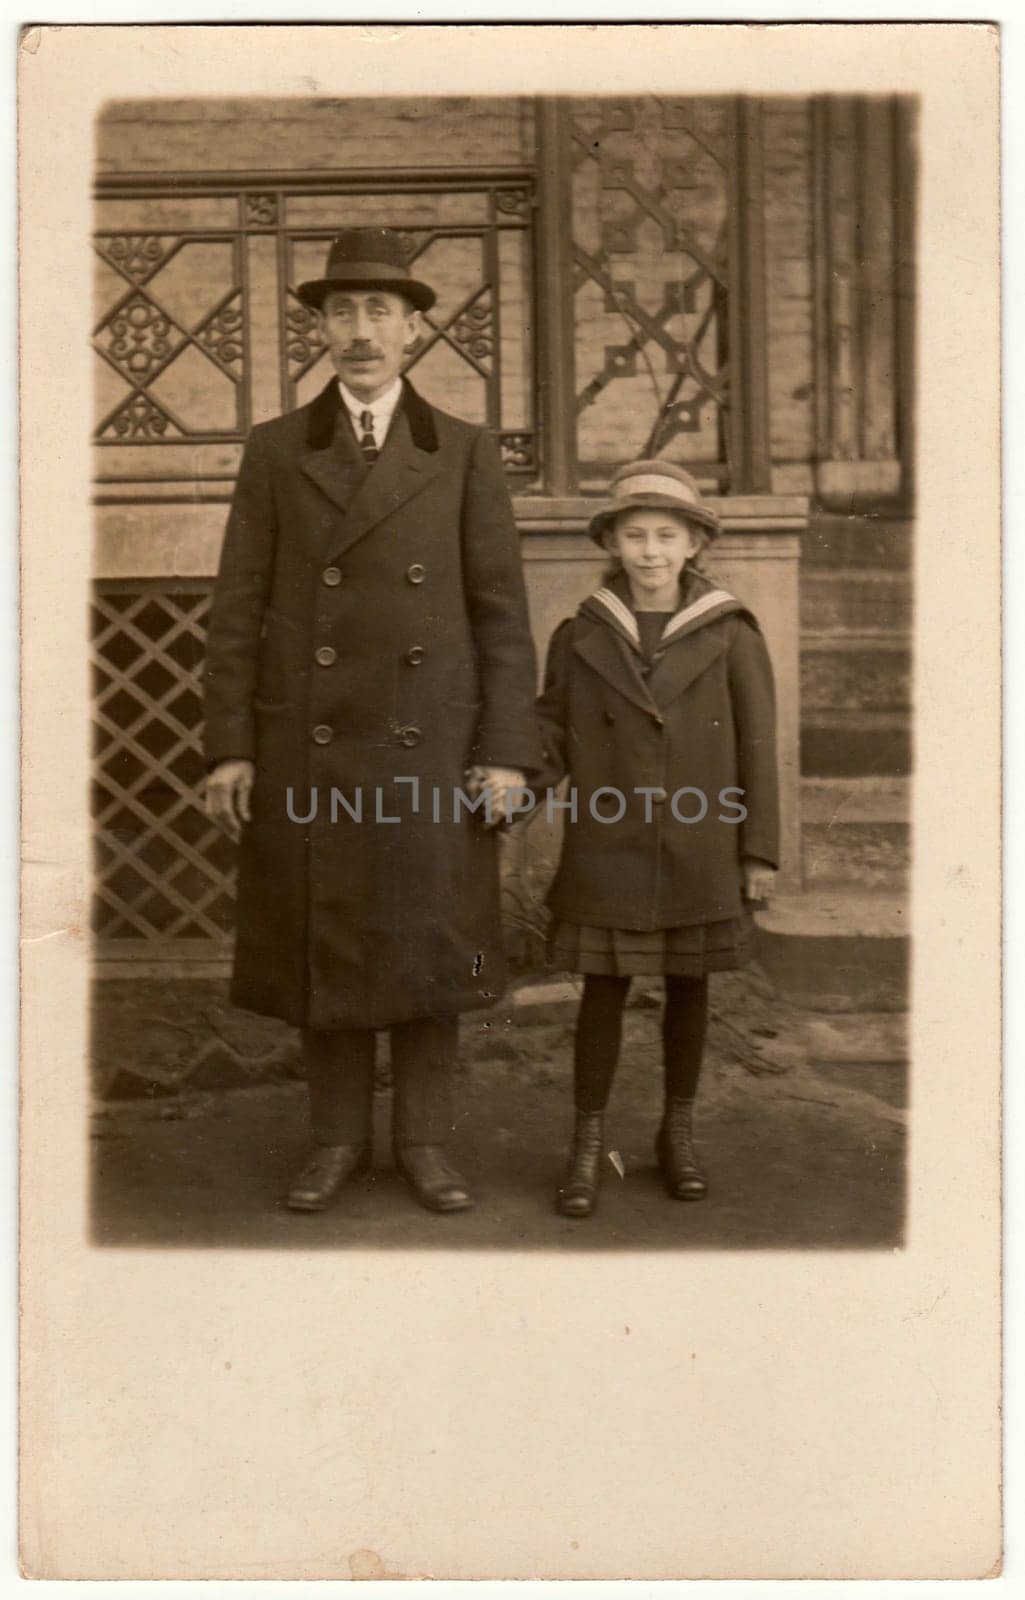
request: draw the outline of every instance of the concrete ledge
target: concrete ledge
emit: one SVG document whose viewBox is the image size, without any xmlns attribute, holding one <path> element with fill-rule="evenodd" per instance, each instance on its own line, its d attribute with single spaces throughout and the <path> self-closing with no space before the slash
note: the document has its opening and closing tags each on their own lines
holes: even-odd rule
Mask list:
<svg viewBox="0 0 1025 1600">
<path fill-rule="evenodd" d="M 718 512 L 725 532 L 760 532 L 801 533 L 809 524 L 809 499 L 800 495 L 746 495 L 722 496 L 706 495 L 705 500 Z M 525 532 L 558 532 L 569 533 L 583 531 L 602 503 L 602 495 L 566 497 L 513 496 L 517 525 Z"/>
<path fill-rule="evenodd" d="M 103 484 L 96 498 L 93 569 L 96 578 L 212 578 L 217 570 L 232 482 L 177 483 L 142 480 Z M 724 532 L 733 544 L 736 535 L 751 534 L 776 542 L 796 541 L 808 524 L 808 500 L 800 496 L 735 496 L 709 499 L 722 518 Z M 584 558 L 600 559 L 595 547 L 579 538 L 602 501 L 598 496 L 573 498 L 513 497 L 516 522 L 522 535 L 569 536 Z M 797 559 L 799 544 L 795 543 L 791 555 Z"/>
</svg>

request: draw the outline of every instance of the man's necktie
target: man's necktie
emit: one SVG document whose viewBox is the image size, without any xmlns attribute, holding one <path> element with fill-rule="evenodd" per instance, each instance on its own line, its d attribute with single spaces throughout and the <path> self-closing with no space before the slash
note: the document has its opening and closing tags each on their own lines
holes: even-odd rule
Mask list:
<svg viewBox="0 0 1025 1600">
<path fill-rule="evenodd" d="M 360 425 L 363 431 L 359 441 L 361 450 L 369 467 L 378 460 L 379 452 L 375 439 L 373 413 L 369 409 L 362 411 L 360 417 Z"/>
</svg>

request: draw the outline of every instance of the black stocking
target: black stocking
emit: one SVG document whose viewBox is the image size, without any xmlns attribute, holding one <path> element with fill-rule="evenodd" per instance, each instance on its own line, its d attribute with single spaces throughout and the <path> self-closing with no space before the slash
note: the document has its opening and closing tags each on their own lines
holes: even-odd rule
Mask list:
<svg viewBox="0 0 1025 1600">
<path fill-rule="evenodd" d="M 708 979 L 667 976 L 665 980 L 665 1007 L 663 1020 L 665 1098 L 689 1100 L 695 1097 L 701 1069 L 707 1022 Z"/>
<path fill-rule="evenodd" d="M 606 1109 L 620 1050 L 623 1011 L 630 983 L 629 977 L 586 975 L 576 1030 L 574 1056 L 574 1102 L 577 1110 L 594 1113 Z"/>
</svg>

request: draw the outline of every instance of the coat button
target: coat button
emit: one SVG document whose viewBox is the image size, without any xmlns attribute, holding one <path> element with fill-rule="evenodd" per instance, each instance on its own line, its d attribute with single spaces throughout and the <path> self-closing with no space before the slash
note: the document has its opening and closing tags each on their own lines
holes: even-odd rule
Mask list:
<svg viewBox="0 0 1025 1600">
<path fill-rule="evenodd" d="M 326 645 L 317 648 L 314 656 L 316 663 L 322 667 L 329 667 L 335 664 L 338 658 L 336 648 Z"/>
<path fill-rule="evenodd" d="M 651 798 L 654 804 L 662 804 L 668 799 L 668 793 L 664 788 L 659 788 L 652 791 Z"/>
<path fill-rule="evenodd" d="M 410 666 L 417 666 L 421 664 L 425 657 L 425 650 L 423 646 L 419 645 L 413 645 L 406 653 L 405 659 Z"/>
<path fill-rule="evenodd" d="M 313 730 L 312 735 L 314 742 L 319 745 L 326 745 L 330 743 L 333 737 L 333 731 L 331 727 L 327 725 L 317 725 Z"/>
<path fill-rule="evenodd" d="M 409 582 L 414 585 L 418 585 L 424 582 L 426 575 L 425 567 L 419 563 L 414 563 L 409 566 L 406 576 Z"/>
<path fill-rule="evenodd" d="M 615 715 L 611 710 L 605 709 L 603 713 L 604 720 L 607 725 L 615 725 Z"/>
<path fill-rule="evenodd" d="M 342 580 L 342 570 L 335 566 L 329 566 L 324 571 L 322 575 L 322 582 L 329 587 L 335 587 L 341 584 Z"/>
<path fill-rule="evenodd" d="M 652 713 L 652 722 L 657 727 L 663 727 L 665 723 L 665 719 L 660 713 Z"/>
<path fill-rule="evenodd" d="M 409 725 L 399 730 L 399 741 L 404 747 L 411 748 L 417 746 L 421 741 L 423 736 L 421 730 L 415 726 Z"/>
</svg>

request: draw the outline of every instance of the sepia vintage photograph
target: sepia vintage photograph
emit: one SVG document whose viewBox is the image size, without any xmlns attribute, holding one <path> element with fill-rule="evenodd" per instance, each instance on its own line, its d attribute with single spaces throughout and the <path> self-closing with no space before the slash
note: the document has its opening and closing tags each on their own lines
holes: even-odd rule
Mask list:
<svg viewBox="0 0 1025 1600">
<path fill-rule="evenodd" d="M 994 1577 L 1001 1559 L 999 29 L 991 25 L 331 23 L 30 27 L 19 38 L 22 765 L 20 1547 L 25 1576 L 79 1581 L 866 1580 Z"/>
<path fill-rule="evenodd" d="M 906 1145 L 915 373 L 916 100 L 900 95 L 691 95 L 128 100 L 103 105 L 95 126 L 94 751 L 93 1229 L 97 1244 L 627 1248 L 890 1247 L 902 1242 Z"/>
</svg>

